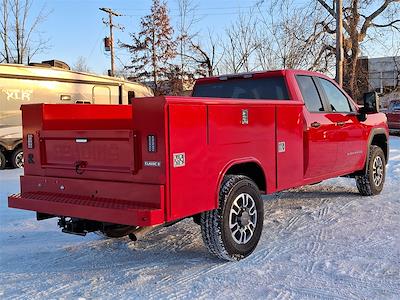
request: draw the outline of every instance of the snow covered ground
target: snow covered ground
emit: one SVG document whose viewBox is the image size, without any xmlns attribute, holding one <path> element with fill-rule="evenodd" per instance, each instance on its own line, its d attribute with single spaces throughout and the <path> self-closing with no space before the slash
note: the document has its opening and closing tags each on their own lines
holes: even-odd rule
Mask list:
<svg viewBox="0 0 400 300">
<path fill-rule="evenodd" d="M 233 263 L 222 262 L 210 256 L 203 245 L 199 227 L 189 220 L 184 221 L 171 227 L 157 230 L 135 243 L 125 239 L 107 239 L 94 234 L 82 237 L 63 234 L 58 230 L 54 219 L 36 222 L 35 213 L 7 208 L 7 195 L 18 191 L 20 170 L 0 171 L 0 299 L 7 299 L 69 299 L 86 298 L 119 299 L 197 298 L 206 299 L 216 298 L 309 299 L 400 299 L 400 137 L 390 137 L 390 158 L 385 188 L 381 195 L 374 197 L 362 197 L 358 194 L 353 180 L 340 178 L 267 197 L 265 203 L 265 223 L 261 240 L 255 252 L 249 258 Z"/>
</svg>

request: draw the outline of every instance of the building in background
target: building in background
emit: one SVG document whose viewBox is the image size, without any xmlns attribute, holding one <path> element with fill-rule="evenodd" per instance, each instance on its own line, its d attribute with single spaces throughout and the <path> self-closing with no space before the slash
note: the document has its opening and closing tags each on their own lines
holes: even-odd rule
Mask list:
<svg viewBox="0 0 400 300">
<path fill-rule="evenodd" d="M 381 105 L 382 108 L 386 108 L 391 100 L 400 100 L 400 56 L 393 56 L 391 57 L 367 58 L 362 58 L 359 60 L 367 60 L 368 76 L 368 91 L 376 91 L 380 95 Z"/>
</svg>

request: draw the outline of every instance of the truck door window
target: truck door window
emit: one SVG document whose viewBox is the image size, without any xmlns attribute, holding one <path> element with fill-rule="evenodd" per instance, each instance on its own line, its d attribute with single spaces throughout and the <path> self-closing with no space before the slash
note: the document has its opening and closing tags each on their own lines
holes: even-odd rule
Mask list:
<svg viewBox="0 0 400 300">
<path fill-rule="evenodd" d="M 307 109 L 310 112 L 323 112 L 324 108 L 319 94 L 315 84 L 311 76 L 307 76 L 297 75 L 296 78 L 298 84 L 304 101 Z"/>
<path fill-rule="evenodd" d="M 334 84 L 327 80 L 322 78 L 319 78 L 319 80 L 325 93 L 330 106 L 333 112 L 350 112 L 352 111 L 351 107 L 347 98 Z"/>
</svg>

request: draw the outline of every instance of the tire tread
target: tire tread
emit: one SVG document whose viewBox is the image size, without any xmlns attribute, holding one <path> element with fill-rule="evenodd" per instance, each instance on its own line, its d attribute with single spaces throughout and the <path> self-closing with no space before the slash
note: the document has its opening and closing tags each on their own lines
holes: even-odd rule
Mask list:
<svg viewBox="0 0 400 300">
<path fill-rule="evenodd" d="M 372 196 L 380 193 L 381 190 L 374 190 L 372 186 L 373 183 L 372 183 L 370 179 L 370 175 L 371 169 L 370 170 L 372 160 L 374 155 L 379 151 L 383 153 L 382 149 L 378 146 L 374 145 L 371 145 L 370 148 L 366 169 L 366 170 L 365 174 L 360 176 L 356 176 L 356 185 L 358 189 L 360 194 L 363 196 Z M 382 184 L 382 186 L 384 182 L 383 180 Z M 385 162 L 384 160 L 384 164 L 385 166 Z"/>
<path fill-rule="evenodd" d="M 226 249 L 223 242 L 222 237 L 222 221 L 223 209 L 226 201 L 232 188 L 239 182 L 244 179 L 251 180 L 251 179 L 245 176 L 241 175 L 227 175 L 223 180 L 219 194 L 219 207 L 214 210 L 203 212 L 201 215 L 201 229 L 203 241 L 207 248 L 210 253 L 218 257 L 218 258 L 230 261 L 236 261 L 244 257 L 241 255 L 230 255 Z"/>
</svg>

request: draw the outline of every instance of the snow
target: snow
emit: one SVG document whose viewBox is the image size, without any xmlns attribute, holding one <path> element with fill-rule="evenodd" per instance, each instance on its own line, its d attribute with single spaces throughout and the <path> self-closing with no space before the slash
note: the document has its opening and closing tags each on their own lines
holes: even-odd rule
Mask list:
<svg viewBox="0 0 400 300">
<path fill-rule="evenodd" d="M 122 299 L 196 298 L 205 299 L 214 298 L 311 299 L 400 299 L 400 293 L 400 137 L 390 137 L 390 155 L 385 188 L 381 195 L 374 197 L 361 197 L 356 190 L 354 180 L 342 178 L 328 180 L 320 184 L 279 193 L 265 198 L 265 220 L 261 241 L 252 256 L 238 262 L 223 262 L 209 255 L 201 240 L 200 228 L 189 219 L 170 227 L 156 230 L 138 242 L 132 242 L 127 239 L 109 239 L 93 234 L 84 237 L 62 234 L 57 227 L 55 219 L 37 222 L 33 212 L 7 208 L 7 195 L 18 191 L 20 170 L 0 170 L 0 299 L 76 299 L 81 298 Z"/>
</svg>

